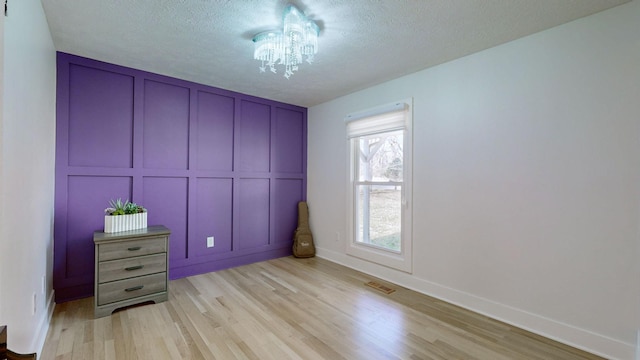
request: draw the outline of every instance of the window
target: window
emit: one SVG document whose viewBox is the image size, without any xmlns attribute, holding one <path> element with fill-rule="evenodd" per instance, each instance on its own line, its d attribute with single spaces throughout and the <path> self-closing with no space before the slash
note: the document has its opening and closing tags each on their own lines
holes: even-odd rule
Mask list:
<svg viewBox="0 0 640 360">
<path fill-rule="evenodd" d="M 348 209 L 350 216 L 347 250 L 348 254 L 404 271 L 411 272 L 411 209 L 409 199 L 411 199 L 411 101 L 403 101 L 386 106 L 347 116 L 346 121 L 349 146 L 349 196 Z"/>
</svg>

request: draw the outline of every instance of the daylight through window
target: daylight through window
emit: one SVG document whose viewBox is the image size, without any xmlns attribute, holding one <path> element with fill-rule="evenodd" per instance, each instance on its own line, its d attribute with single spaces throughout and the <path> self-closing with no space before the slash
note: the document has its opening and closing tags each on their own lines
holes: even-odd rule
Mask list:
<svg viewBox="0 0 640 360">
<path fill-rule="evenodd" d="M 411 214 L 407 199 L 410 198 L 410 181 L 411 128 L 410 105 L 402 101 L 364 114 L 351 115 L 346 118 L 348 139 L 350 148 L 350 203 L 349 207 L 352 218 L 350 223 L 351 239 L 347 252 L 353 255 L 364 257 L 377 262 L 376 253 L 385 255 L 384 259 L 391 259 L 402 264 L 404 271 L 410 263 L 410 232 Z"/>
</svg>

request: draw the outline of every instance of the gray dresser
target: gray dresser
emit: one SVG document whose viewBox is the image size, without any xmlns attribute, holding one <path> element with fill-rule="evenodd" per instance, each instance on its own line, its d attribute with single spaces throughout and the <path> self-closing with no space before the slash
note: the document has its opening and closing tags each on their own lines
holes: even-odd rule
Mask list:
<svg viewBox="0 0 640 360">
<path fill-rule="evenodd" d="M 96 318 L 110 315 L 115 309 L 144 302 L 152 301 L 158 303 L 168 300 L 168 243 L 170 230 L 163 226 L 150 226 L 149 228 L 113 233 L 95 232 L 93 238 L 95 246 L 95 276 L 94 299 L 94 314 Z"/>
</svg>

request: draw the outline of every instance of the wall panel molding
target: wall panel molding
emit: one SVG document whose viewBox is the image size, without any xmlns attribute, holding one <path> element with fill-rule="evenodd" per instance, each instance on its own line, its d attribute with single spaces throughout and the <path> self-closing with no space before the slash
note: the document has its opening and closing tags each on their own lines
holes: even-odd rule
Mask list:
<svg viewBox="0 0 640 360">
<path fill-rule="evenodd" d="M 103 230 L 103 212 L 110 198 L 123 198 L 139 203 L 148 209 L 149 225 L 162 224 L 171 228 L 169 272 L 172 279 L 249 263 L 290 254 L 293 234 L 297 223 L 297 202 L 306 197 L 307 109 L 63 53 L 58 53 L 56 159 L 54 286 L 57 302 L 91 296 L 93 289 L 93 232 Z M 207 236 L 214 236 L 215 244 L 211 249 L 206 246 Z"/>
</svg>

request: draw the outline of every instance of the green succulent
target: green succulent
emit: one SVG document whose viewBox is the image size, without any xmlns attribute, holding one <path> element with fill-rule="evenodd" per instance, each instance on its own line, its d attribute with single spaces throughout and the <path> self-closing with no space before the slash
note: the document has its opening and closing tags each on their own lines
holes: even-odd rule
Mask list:
<svg viewBox="0 0 640 360">
<path fill-rule="evenodd" d="M 132 214 L 144 212 L 145 209 L 141 206 L 140 206 L 135 203 L 126 201 L 123 207 L 125 215 L 126 214 Z"/>
<path fill-rule="evenodd" d="M 105 214 L 110 215 L 120 215 L 141 213 L 146 212 L 146 209 L 143 207 L 127 200 L 123 202 L 119 197 L 117 200 L 113 200 L 113 199 L 109 201 L 109 207 L 105 209 Z"/>
</svg>

